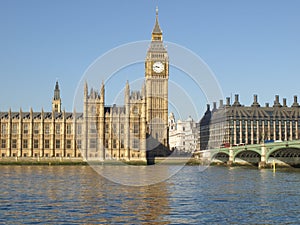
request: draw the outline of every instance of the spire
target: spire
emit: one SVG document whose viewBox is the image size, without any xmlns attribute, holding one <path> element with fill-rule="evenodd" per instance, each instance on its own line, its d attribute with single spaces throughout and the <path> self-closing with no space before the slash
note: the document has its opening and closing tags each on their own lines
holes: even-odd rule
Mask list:
<svg viewBox="0 0 300 225">
<path fill-rule="evenodd" d="M 60 98 L 60 91 L 58 81 L 56 81 L 56 83 L 54 93 L 54 100 L 59 100 Z"/>
<path fill-rule="evenodd" d="M 57 112 L 61 112 L 61 104 L 60 91 L 58 81 L 56 81 L 56 83 L 54 91 L 54 95 L 52 103 L 52 111 Z"/>
<path fill-rule="evenodd" d="M 152 40 L 157 40 L 162 41 L 162 31 L 159 24 L 158 19 L 158 7 L 156 7 L 156 18 L 154 27 L 152 33 Z"/>
<path fill-rule="evenodd" d="M 130 88 L 128 80 L 126 81 L 125 92 L 125 103 L 129 103 L 130 95 Z"/>
<path fill-rule="evenodd" d="M 158 18 L 158 7 L 156 7 L 156 19 L 154 28 L 152 33 L 161 34 L 162 33 L 161 29 L 159 25 Z"/>
<path fill-rule="evenodd" d="M 128 79 L 126 82 L 125 90 L 125 94 L 128 95 L 129 95 L 130 89 Z"/>
<path fill-rule="evenodd" d="M 100 90 L 100 99 L 101 99 L 103 104 L 104 104 L 105 94 L 105 87 L 103 79 L 102 82 Z"/>
<path fill-rule="evenodd" d="M 84 97 L 87 98 L 88 96 L 88 86 L 87 81 L 85 81 L 84 86 Z"/>
<path fill-rule="evenodd" d="M 102 79 L 102 82 L 100 92 L 101 96 L 104 96 L 105 90 L 104 82 Z"/>
</svg>

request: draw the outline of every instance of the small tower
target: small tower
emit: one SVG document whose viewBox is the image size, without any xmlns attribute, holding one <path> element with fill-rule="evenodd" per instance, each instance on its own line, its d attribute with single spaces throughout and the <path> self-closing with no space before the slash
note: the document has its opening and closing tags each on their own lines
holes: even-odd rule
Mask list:
<svg viewBox="0 0 300 225">
<path fill-rule="evenodd" d="M 57 112 L 60 113 L 61 111 L 61 104 L 60 91 L 58 81 L 56 81 L 56 83 L 54 91 L 54 96 L 52 102 L 52 110 L 53 112 Z"/>
</svg>

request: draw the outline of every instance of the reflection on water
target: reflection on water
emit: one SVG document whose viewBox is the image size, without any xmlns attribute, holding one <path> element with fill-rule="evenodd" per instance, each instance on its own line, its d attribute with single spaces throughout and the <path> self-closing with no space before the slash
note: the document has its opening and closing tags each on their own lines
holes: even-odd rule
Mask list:
<svg viewBox="0 0 300 225">
<path fill-rule="evenodd" d="M 197 166 L 185 167 L 177 174 L 168 180 L 154 185 L 134 187 L 118 184 L 105 179 L 88 166 L 0 166 L 0 180 L 0 223 L 8 223 L 12 224 L 25 223 L 85 224 L 197 224 L 212 223 L 216 224 L 233 223 L 251 224 L 298 223 L 300 217 L 299 213 L 300 197 L 299 191 L 300 183 L 299 170 L 289 171 L 279 171 L 274 174 L 271 170 L 262 170 L 238 168 L 231 169 L 219 167 L 210 167 L 201 173 Z M 119 177 L 113 173 L 136 175 L 125 166 L 106 166 L 99 169 L 111 172 L 114 177 Z M 165 173 L 178 169 L 174 166 L 167 166 L 160 172 Z M 143 167 L 135 167 L 140 170 Z"/>
<path fill-rule="evenodd" d="M 50 167 L 44 166 L 3 166 L 1 169 L 1 180 L 0 197 L 1 201 L 0 212 L 0 223 L 6 221 L 28 223 L 41 221 L 45 223 L 62 223 L 66 222 L 71 223 L 138 223 L 141 221 L 164 221 L 163 216 L 169 213 L 169 193 L 165 183 L 150 186 L 138 187 L 132 187 L 115 184 L 103 178 L 93 171 L 90 167 L 70 166 L 54 166 Z"/>
<path fill-rule="evenodd" d="M 92 168 L 99 174 L 109 180 L 113 182 L 121 185 L 134 186 L 146 186 L 156 184 L 165 181 L 182 169 L 183 165 L 175 166 L 161 165 L 141 166 L 117 165 L 119 166 L 106 165 L 108 166 L 96 165 L 92 165 Z"/>
</svg>

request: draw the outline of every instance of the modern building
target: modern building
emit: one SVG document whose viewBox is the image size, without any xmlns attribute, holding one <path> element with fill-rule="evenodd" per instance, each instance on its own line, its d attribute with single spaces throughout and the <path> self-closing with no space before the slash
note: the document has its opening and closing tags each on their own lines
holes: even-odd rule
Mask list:
<svg viewBox="0 0 300 225">
<path fill-rule="evenodd" d="M 259 104 L 257 95 L 254 95 L 252 106 L 245 106 L 240 104 L 239 99 L 239 95 L 235 95 L 235 99 L 232 105 L 229 96 L 226 100 L 226 105 L 223 105 L 223 101 L 221 100 L 218 109 L 216 103 L 213 103 L 213 109 L 210 111 L 210 105 L 207 106 L 207 110 L 200 121 L 200 149 L 203 150 L 211 148 L 235 146 L 238 145 L 244 145 L 257 144 L 265 142 L 297 140 L 300 136 L 300 126 L 299 122 L 300 116 L 300 108 L 297 100 L 297 96 L 294 96 L 294 102 L 288 107 L 286 97 L 280 104 L 279 95 L 275 96 L 274 104 L 271 106 L 267 102 L 264 107 Z"/>
<path fill-rule="evenodd" d="M 173 113 L 170 113 L 169 118 L 169 139 L 170 149 L 177 152 L 178 153 L 183 152 L 190 153 L 194 152 L 197 148 L 198 139 L 199 133 L 196 122 L 190 117 L 186 120 L 177 120 L 177 122 L 176 123 L 175 117 Z"/>
<path fill-rule="evenodd" d="M 83 157 L 88 160 L 102 160 L 109 159 L 150 161 L 157 155 L 164 156 L 169 154 L 168 115 L 168 94 L 169 60 L 167 51 L 163 43 L 163 35 L 158 20 L 158 10 L 156 10 L 156 19 L 152 34 L 152 39 L 145 60 L 145 82 L 140 91 L 130 91 L 129 81 L 125 84 L 124 106 L 106 106 L 105 101 L 105 86 L 103 82 L 99 92 L 92 88 L 88 91 L 88 83 L 84 84 L 84 104 L 82 113 L 61 111 L 61 102 L 59 84 L 56 82 L 52 104 L 52 112 L 33 112 L 32 108 L 29 112 L 10 112 L 0 112 L 0 157 Z"/>
</svg>

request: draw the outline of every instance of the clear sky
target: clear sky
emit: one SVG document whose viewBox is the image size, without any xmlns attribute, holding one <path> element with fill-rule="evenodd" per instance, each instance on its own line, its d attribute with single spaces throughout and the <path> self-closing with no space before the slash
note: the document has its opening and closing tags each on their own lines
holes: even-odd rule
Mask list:
<svg viewBox="0 0 300 225">
<path fill-rule="evenodd" d="M 214 73 L 221 86 L 225 97 L 239 93 L 241 103 L 245 105 L 251 104 L 253 100 L 253 94 L 258 94 L 259 102 L 263 105 L 267 102 L 273 103 L 276 94 L 287 98 L 289 106 L 293 100 L 293 95 L 299 95 L 300 73 L 300 1 L 296 0 L 283 1 L 275 0 L 251 0 L 246 1 L 236 0 L 188 0 L 184 1 L 180 0 L 128 0 L 124 1 L 110 0 L 105 1 L 95 0 L 53 0 L 49 1 L 31 0 L 0 0 L 0 111 L 6 111 L 10 108 L 14 111 L 18 111 L 21 106 L 25 112 L 32 107 L 34 111 L 40 111 L 42 107 L 47 111 L 51 110 L 51 104 L 55 82 L 57 78 L 60 84 L 63 107 L 68 111 L 72 111 L 74 94 L 79 81 L 90 64 L 97 58 L 111 49 L 123 44 L 131 42 L 150 39 L 155 17 L 155 7 L 159 6 L 159 21 L 164 33 L 164 40 L 182 45 L 199 55 L 207 64 Z M 144 76 L 143 65 L 130 72 Z M 205 109 L 206 102 L 200 102 L 200 112 Z M 106 89 L 106 96 L 111 93 Z M 188 111 L 183 116 L 188 116 Z"/>
</svg>

